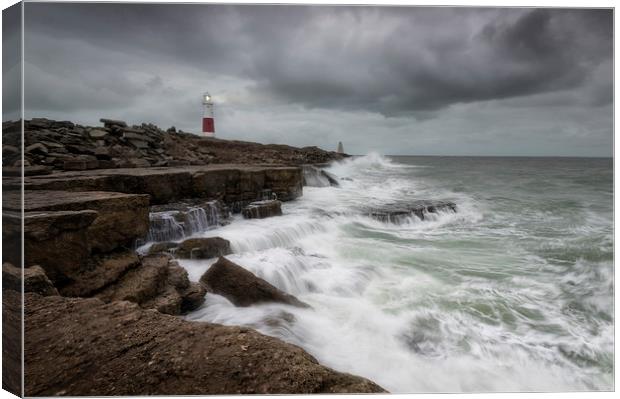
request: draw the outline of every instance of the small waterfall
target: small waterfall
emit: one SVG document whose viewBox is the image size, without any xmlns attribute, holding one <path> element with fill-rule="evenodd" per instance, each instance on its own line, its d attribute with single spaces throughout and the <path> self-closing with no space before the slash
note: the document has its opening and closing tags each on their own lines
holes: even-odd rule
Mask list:
<svg viewBox="0 0 620 399">
<path fill-rule="evenodd" d="M 150 226 L 147 238 L 147 242 L 156 241 L 173 241 L 185 237 L 183 225 L 176 220 L 173 212 L 158 212 L 149 214 Z"/>
<path fill-rule="evenodd" d="M 191 235 L 215 228 L 221 224 L 220 211 L 219 207 L 216 201 L 211 201 L 200 206 L 192 206 L 182 210 L 177 210 L 158 212 L 151 212 L 149 216 L 150 222 L 149 232 L 147 236 L 147 241 L 151 242 L 170 241 L 179 240 Z"/>
<path fill-rule="evenodd" d="M 204 208 L 200 207 L 197 207 L 188 209 L 186 216 L 187 225 L 189 234 L 193 234 L 199 232 L 207 230 L 211 225 L 208 220 L 207 213 Z"/>
</svg>

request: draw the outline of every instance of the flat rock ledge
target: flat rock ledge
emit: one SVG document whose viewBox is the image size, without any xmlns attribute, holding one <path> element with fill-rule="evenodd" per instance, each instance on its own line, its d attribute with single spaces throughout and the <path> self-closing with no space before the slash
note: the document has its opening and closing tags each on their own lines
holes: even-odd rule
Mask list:
<svg viewBox="0 0 620 399">
<path fill-rule="evenodd" d="M 299 300 L 295 297 L 284 292 L 240 266 L 221 256 L 218 261 L 214 264 L 201 276 L 200 281 L 206 287 L 207 291 L 223 296 L 230 300 L 234 305 L 243 307 L 261 303 L 281 303 L 293 306 L 308 308 L 309 305 Z"/>
<path fill-rule="evenodd" d="M 418 200 L 408 204 L 398 204 L 388 205 L 381 209 L 373 209 L 368 212 L 369 216 L 381 222 L 399 224 L 414 216 L 421 220 L 427 219 L 429 214 L 436 214 L 442 212 L 457 212 L 457 207 L 454 202 L 444 201 Z"/>
<path fill-rule="evenodd" d="M 108 191 L 129 194 L 148 194 L 150 198 L 150 205 L 164 204 L 188 198 L 219 199 L 236 210 L 236 203 L 247 203 L 261 199 L 261 193 L 265 190 L 270 190 L 279 200 L 286 201 L 296 199 L 302 195 L 302 182 L 303 178 L 301 168 L 296 166 L 223 164 L 195 166 L 104 169 L 80 171 L 67 171 L 38 176 L 29 176 L 24 178 L 24 190 L 81 191 Z M 8 177 L 2 180 L 4 189 L 20 190 L 21 182 L 18 177 Z"/>
<path fill-rule="evenodd" d="M 57 296 L 44 297 L 37 294 L 27 293 L 25 299 L 25 396 L 70 395 L 74 396 L 252 394 L 368 393 L 378 393 L 386 391 L 367 379 L 336 371 L 319 364 L 316 359 L 298 347 L 261 334 L 248 328 L 224 326 L 201 322 L 191 322 L 153 311 L 141 309 L 138 305 L 124 301 L 106 304 L 97 299 L 68 298 Z M 19 293 L 4 289 L 7 306 L 18 308 L 20 303 Z"/>
</svg>

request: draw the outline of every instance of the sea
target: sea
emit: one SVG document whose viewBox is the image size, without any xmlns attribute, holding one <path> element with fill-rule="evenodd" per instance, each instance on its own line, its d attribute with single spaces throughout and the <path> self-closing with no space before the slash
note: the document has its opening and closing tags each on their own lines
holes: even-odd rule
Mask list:
<svg viewBox="0 0 620 399">
<path fill-rule="evenodd" d="M 304 187 L 301 198 L 283 204 L 283 216 L 248 221 L 236 215 L 230 224 L 198 234 L 204 236 L 219 236 L 230 240 L 234 253 L 227 258 L 312 306 L 308 309 L 276 304 L 236 307 L 223 296 L 208 293 L 205 304 L 185 318 L 229 325 L 245 325 L 303 348 L 321 363 L 336 370 L 366 377 L 393 393 L 456 392 L 613 391 L 614 355 L 613 159 L 607 158 L 440 157 L 390 156 L 370 154 L 335 163 L 324 169 L 338 180 L 340 186 Z M 391 223 L 372 219 L 368 209 L 384 209 L 421 200 L 455 202 L 457 211 L 445 210 L 420 218 L 413 216 Z M 195 282 L 216 260 L 180 260 Z"/>
</svg>

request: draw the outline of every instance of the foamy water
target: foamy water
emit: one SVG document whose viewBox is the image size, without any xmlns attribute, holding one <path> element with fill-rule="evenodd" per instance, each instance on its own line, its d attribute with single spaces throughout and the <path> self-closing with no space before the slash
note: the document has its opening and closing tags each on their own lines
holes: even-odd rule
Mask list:
<svg viewBox="0 0 620 399">
<path fill-rule="evenodd" d="M 227 258 L 312 306 L 312 310 L 274 304 L 237 308 L 221 296 L 209 294 L 201 307 L 186 318 L 230 325 L 246 325 L 302 347 L 328 367 L 370 378 L 392 392 L 439 392 L 613 390 L 613 297 L 612 173 L 610 160 L 547 160 L 488 158 L 388 158 L 370 155 L 336 164 L 326 170 L 340 179 L 341 187 L 304 187 L 303 198 L 283 204 L 284 216 L 250 221 L 237 216 L 230 225 L 203 232 L 203 236 L 220 236 L 231 241 L 234 253 Z M 383 223 L 365 216 L 365 208 L 418 199 L 449 200 L 456 202 L 459 212 L 434 214 L 423 222 L 414 217 L 400 225 Z M 200 261 L 186 260 L 179 262 L 189 271 L 190 279 L 196 281 L 216 259 Z"/>
</svg>

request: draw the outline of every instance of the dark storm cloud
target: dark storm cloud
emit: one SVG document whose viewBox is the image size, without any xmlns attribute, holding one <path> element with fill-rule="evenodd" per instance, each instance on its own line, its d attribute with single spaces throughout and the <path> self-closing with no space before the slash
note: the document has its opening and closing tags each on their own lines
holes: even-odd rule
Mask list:
<svg viewBox="0 0 620 399">
<path fill-rule="evenodd" d="M 160 62 L 176 63 L 207 73 L 225 74 L 253 80 L 252 90 L 284 103 L 296 103 L 312 108 L 371 111 L 390 116 L 422 115 L 426 111 L 436 111 L 454 104 L 516 97 L 572 89 L 587 83 L 597 65 L 611 57 L 612 15 L 609 10 L 409 8 L 191 5 L 98 4 L 27 4 L 27 28 L 32 34 L 31 48 L 26 35 L 27 60 L 57 74 L 69 73 L 66 64 L 86 71 L 93 62 L 109 62 L 108 94 L 101 97 L 98 104 L 121 97 L 128 101 L 154 82 L 125 82 L 122 73 L 126 56 L 144 60 L 144 70 Z M 70 59 L 58 59 L 37 38 L 43 36 L 75 43 L 76 49 L 83 43 L 115 54 L 114 59 L 86 59 L 70 49 L 63 55 Z M 590 103 L 600 105 L 611 101 L 611 84 L 585 96 L 597 95 Z M 74 77 L 77 86 L 104 84 L 86 73 Z M 63 106 L 57 99 L 40 96 L 38 105 Z"/>
<path fill-rule="evenodd" d="M 97 125 L 100 117 L 123 119 L 130 123 L 150 122 L 199 133 L 201 116 L 200 95 L 207 89 L 216 97 L 216 123 L 219 137 L 334 149 L 341 140 L 348 152 L 361 154 L 371 150 L 391 154 L 584 155 L 611 155 L 613 135 L 612 10 L 562 9 L 283 6 L 258 5 L 26 3 L 25 60 L 25 118 L 41 116 Z"/>
</svg>

